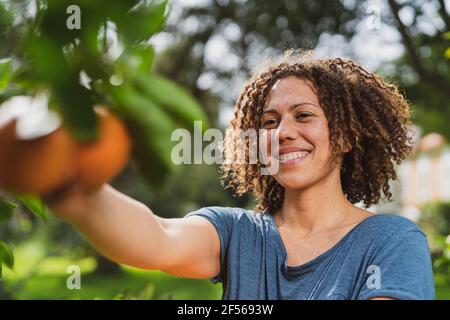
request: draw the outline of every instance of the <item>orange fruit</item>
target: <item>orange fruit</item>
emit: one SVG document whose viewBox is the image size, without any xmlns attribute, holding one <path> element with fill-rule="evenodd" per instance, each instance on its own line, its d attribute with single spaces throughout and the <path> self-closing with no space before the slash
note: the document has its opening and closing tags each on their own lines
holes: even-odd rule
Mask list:
<svg viewBox="0 0 450 320">
<path fill-rule="evenodd" d="M 122 120 L 114 115 L 105 108 L 102 107 L 95 110 L 99 118 L 98 139 L 94 141 L 86 142 L 80 142 L 75 161 L 75 170 L 77 173 L 76 181 L 85 189 L 97 189 L 107 182 L 121 171 L 129 161 L 132 146 L 130 137 Z"/>
<path fill-rule="evenodd" d="M 99 134 L 97 140 L 86 142 L 82 142 L 75 140 L 66 127 L 61 126 L 51 133 L 41 137 L 29 140 L 22 140 L 16 137 L 16 118 L 0 128 L 0 188 L 15 193 L 32 193 L 45 196 L 70 184 L 76 184 L 87 190 L 98 189 L 121 171 L 129 161 L 132 146 L 130 137 L 122 120 L 110 113 L 105 107 L 94 109 L 99 119 Z"/>
<path fill-rule="evenodd" d="M 16 137 L 16 120 L 12 120 L 0 128 L 0 187 L 11 192 L 43 194 L 51 192 L 65 183 L 74 175 L 73 164 L 76 149 L 76 145 L 68 130 L 62 127 L 47 135 L 31 140 L 21 140 Z"/>
</svg>

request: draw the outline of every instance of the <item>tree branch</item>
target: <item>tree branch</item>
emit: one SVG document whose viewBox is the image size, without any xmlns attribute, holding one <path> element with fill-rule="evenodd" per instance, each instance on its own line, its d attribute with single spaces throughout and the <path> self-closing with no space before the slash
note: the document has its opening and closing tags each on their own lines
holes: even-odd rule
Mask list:
<svg viewBox="0 0 450 320">
<path fill-rule="evenodd" d="M 450 82 L 445 78 L 441 76 L 426 69 L 423 65 L 421 60 L 416 51 L 410 34 L 407 28 L 401 20 L 399 14 L 400 8 L 395 0 L 388 0 L 392 13 L 397 23 L 400 34 L 401 34 L 404 45 L 409 55 L 410 60 L 413 68 L 425 82 L 429 85 L 433 87 L 446 97 L 450 98 Z"/>
<path fill-rule="evenodd" d="M 445 0 L 439 0 L 440 7 L 439 9 L 439 13 L 441 17 L 444 21 L 446 26 L 447 31 L 450 31 L 450 15 L 448 14 L 445 2 Z"/>
</svg>

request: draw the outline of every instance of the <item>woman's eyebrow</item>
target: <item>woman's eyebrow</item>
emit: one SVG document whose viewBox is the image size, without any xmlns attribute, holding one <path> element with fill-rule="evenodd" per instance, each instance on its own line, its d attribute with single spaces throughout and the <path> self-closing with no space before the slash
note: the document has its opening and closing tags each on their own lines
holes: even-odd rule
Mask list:
<svg viewBox="0 0 450 320">
<path fill-rule="evenodd" d="M 319 107 L 315 104 L 310 102 L 299 102 L 301 103 L 296 103 L 292 105 L 289 107 L 289 111 L 291 111 L 296 108 L 303 105 L 311 105 L 315 107 Z M 269 113 L 276 113 L 278 112 L 274 109 L 270 107 L 268 108 L 270 109 L 264 110 L 262 114 Z"/>
</svg>

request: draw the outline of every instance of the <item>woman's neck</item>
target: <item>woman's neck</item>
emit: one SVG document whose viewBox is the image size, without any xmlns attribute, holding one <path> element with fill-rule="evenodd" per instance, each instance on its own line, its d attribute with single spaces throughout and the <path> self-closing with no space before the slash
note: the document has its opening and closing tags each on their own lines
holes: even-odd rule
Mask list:
<svg viewBox="0 0 450 320">
<path fill-rule="evenodd" d="M 278 223 L 284 227 L 306 233 L 325 230 L 342 224 L 349 215 L 354 206 L 346 199 L 341 187 L 341 183 L 338 171 L 332 173 L 326 178 L 312 186 L 305 189 L 297 190 L 285 190 L 284 201 L 278 215 Z"/>
</svg>

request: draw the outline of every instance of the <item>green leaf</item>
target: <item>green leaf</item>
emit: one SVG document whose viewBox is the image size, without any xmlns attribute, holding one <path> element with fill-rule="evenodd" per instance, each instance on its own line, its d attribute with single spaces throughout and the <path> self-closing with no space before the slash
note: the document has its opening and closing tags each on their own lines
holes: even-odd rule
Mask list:
<svg viewBox="0 0 450 320">
<path fill-rule="evenodd" d="M 163 112 L 160 107 L 150 100 L 140 94 L 132 87 L 128 85 L 124 85 L 120 87 L 112 87 L 110 90 L 117 106 L 119 106 L 112 110 L 116 112 L 125 119 L 134 144 L 134 153 L 137 163 L 139 169 L 148 182 L 149 182 L 155 187 L 161 186 L 169 173 L 173 172 L 177 169 L 171 160 L 171 136 L 175 126 L 173 122 L 168 115 Z"/>
<path fill-rule="evenodd" d="M 150 300 L 153 298 L 155 291 L 155 285 L 151 283 L 150 283 L 146 285 L 146 286 L 140 293 L 138 297 L 139 300 Z"/>
<path fill-rule="evenodd" d="M 146 44 L 136 44 L 127 48 L 117 60 L 115 64 L 116 71 L 123 75 L 140 73 L 145 74 L 149 72 L 154 58 L 155 52 L 153 46 Z"/>
<path fill-rule="evenodd" d="M 19 194 L 21 195 L 16 195 L 16 198 L 26 206 L 28 210 L 38 217 L 45 221 L 49 220 L 48 219 L 48 215 L 49 215 L 46 207 L 44 203 L 41 199 L 41 198 L 35 195 L 29 194 Z"/>
<path fill-rule="evenodd" d="M 12 70 L 12 60 L 8 59 L 2 59 L 4 60 L 0 60 L 0 92 L 2 92 L 8 85 L 11 78 Z"/>
<path fill-rule="evenodd" d="M 148 140 L 148 138 L 142 138 L 147 133 L 142 128 L 130 126 L 130 133 L 134 142 L 134 160 L 139 171 L 147 182 L 155 189 L 161 189 L 163 186 L 169 175 L 178 169 L 164 158 L 152 145 Z"/>
<path fill-rule="evenodd" d="M 132 300 L 132 296 L 130 290 L 128 288 L 124 288 L 126 289 L 122 289 L 118 294 L 117 293 L 113 299 L 114 300 Z"/>
<path fill-rule="evenodd" d="M 122 36 L 126 46 L 128 46 L 141 41 L 148 40 L 152 35 L 161 30 L 165 23 L 166 17 L 165 10 L 166 12 L 167 1 L 165 0 L 155 5 L 154 3 L 147 4 L 142 2 L 130 10 L 123 20 L 117 21 L 118 25 L 119 36 Z"/>
<path fill-rule="evenodd" d="M 164 111 L 181 122 L 183 126 L 189 129 L 193 128 L 194 121 L 202 121 L 203 123 L 202 127 L 205 131 L 209 126 L 207 116 L 201 107 L 188 91 L 180 87 L 173 82 L 161 76 L 154 74 L 150 74 L 146 75 L 137 75 L 135 79 L 137 86 L 141 92 L 147 96 L 147 97 L 163 107 Z"/>
<path fill-rule="evenodd" d="M 444 51 L 444 56 L 446 59 L 450 59 L 450 48 L 447 48 L 445 52 Z"/>
<path fill-rule="evenodd" d="M 173 293 L 171 292 L 168 292 L 164 293 L 159 296 L 158 296 L 157 300 L 173 300 Z"/>
<path fill-rule="evenodd" d="M 69 71 L 69 66 L 64 56 L 62 48 L 44 33 L 39 36 L 32 36 L 26 41 L 24 49 L 27 55 L 29 55 L 31 64 L 30 74 L 36 82 L 36 84 L 41 83 L 63 84 L 67 82 L 67 78 Z"/>
<path fill-rule="evenodd" d="M 444 39 L 449 40 L 450 40 L 450 31 L 446 32 L 443 34 Z"/>
<path fill-rule="evenodd" d="M 2 2 L 0 2 L 0 32 L 3 32 L 13 24 L 14 18 L 13 14 L 11 12 L 7 11 Z"/>
<path fill-rule="evenodd" d="M 13 89 L 9 88 L 0 93 L 0 104 L 6 101 L 15 96 L 24 95 L 29 95 L 29 93 L 27 90 L 23 89 Z"/>
<path fill-rule="evenodd" d="M 5 264 L 8 268 L 12 269 L 14 264 L 14 257 L 12 251 L 9 246 L 5 243 L 0 241 L 0 263 L 1 263 Z"/>
<path fill-rule="evenodd" d="M 171 148 L 169 144 L 172 131 L 176 128 L 170 118 L 152 101 L 147 99 L 130 86 L 122 86 L 114 91 L 115 97 L 119 103 L 120 107 L 117 111 L 127 120 L 136 126 L 142 128 L 146 134 L 146 135 L 140 138 L 147 138 L 151 145 L 152 145 L 160 152 L 161 156 L 170 156 L 170 152 Z M 165 158 L 170 159 L 170 157 Z"/>
<path fill-rule="evenodd" d="M 35 81 L 35 86 L 43 85 L 51 87 L 52 99 L 56 100 L 59 111 L 63 119 L 65 124 L 69 127 L 76 138 L 82 140 L 90 140 L 95 138 L 97 133 L 96 128 L 96 119 L 93 107 L 94 103 L 91 92 L 80 84 L 79 75 L 80 70 L 66 60 L 61 47 L 52 39 L 42 34 L 38 37 L 32 37 L 27 44 L 26 51 L 30 56 L 32 63 L 31 69 L 29 77 Z"/>
<path fill-rule="evenodd" d="M 11 202 L 5 200 L 1 200 L 0 198 L 0 223 L 2 223 L 11 217 L 15 208 L 17 208 L 17 205 Z"/>
<path fill-rule="evenodd" d="M 63 118 L 65 124 L 70 128 L 72 133 L 76 139 L 88 141 L 94 139 L 98 136 L 98 121 L 95 114 L 94 109 L 95 104 L 94 99 L 89 90 L 74 82 L 72 85 L 62 86 L 54 89 L 54 91 L 58 108 Z"/>
</svg>

